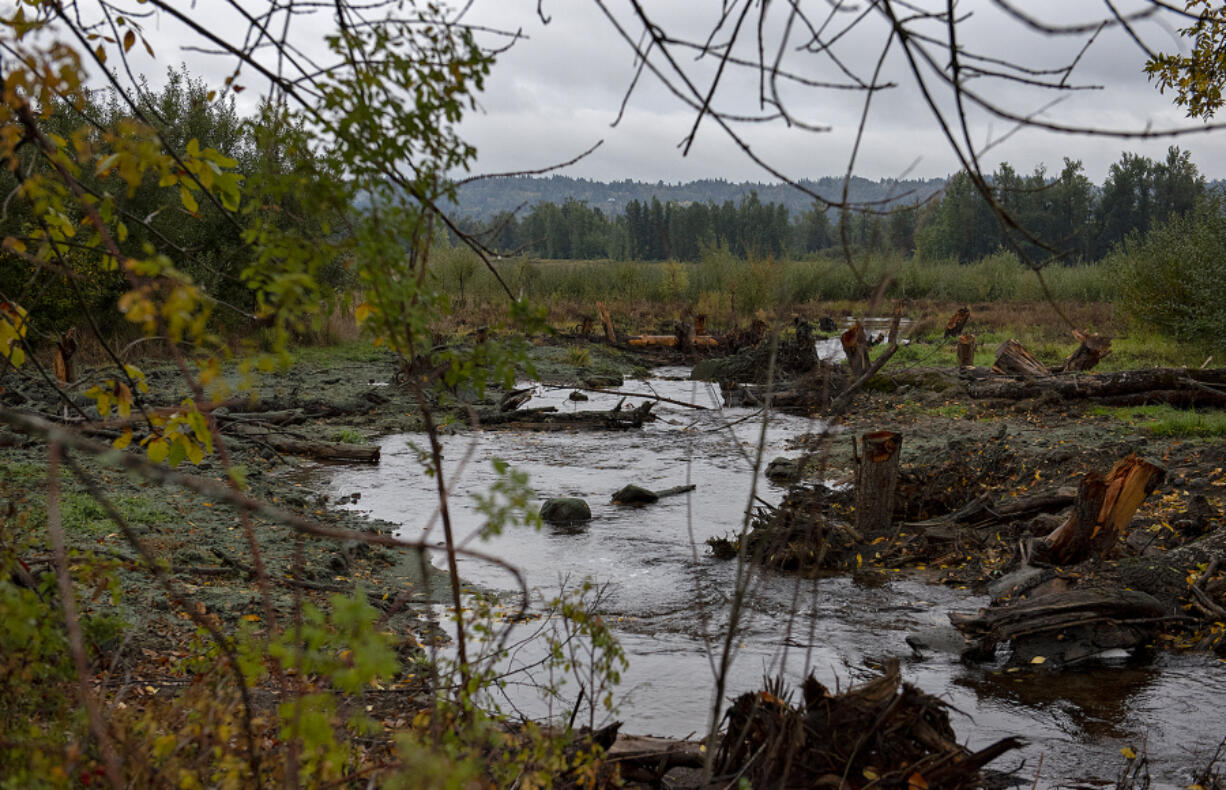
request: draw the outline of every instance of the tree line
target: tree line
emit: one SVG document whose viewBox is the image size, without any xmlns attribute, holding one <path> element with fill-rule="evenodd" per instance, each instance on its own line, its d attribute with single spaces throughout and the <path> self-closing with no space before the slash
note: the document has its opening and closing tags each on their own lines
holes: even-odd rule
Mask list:
<svg viewBox="0 0 1226 790">
<path fill-rule="evenodd" d="M 491 248 L 505 255 L 524 254 L 548 259 L 697 260 L 707 248 L 722 248 L 742 257 L 802 257 L 845 243 L 862 252 L 893 252 L 929 260 L 975 261 L 1002 249 L 1011 249 L 1030 260 L 1076 263 L 1100 260 L 1132 233 L 1142 234 L 1174 216 L 1184 216 L 1204 198 L 1209 187 L 1186 151 L 1171 146 L 1164 161 L 1126 152 L 1112 165 L 1101 188 L 1086 176 L 1081 162 L 1066 159 L 1059 175 L 1051 177 L 1042 165 L 1026 176 L 1004 162 L 985 180 L 997 206 L 991 205 L 968 172 L 955 173 L 941 192 L 928 199 L 874 210 L 837 212 L 816 206 L 797 214 L 781 203 L 761 201 L 756 191 L 736 202 L 631 200 L 620 215 L 575 199 L 540 202 L 524 212 L 503 211 L 486 221 L 470 218 L 463 227 L 485 238 Z"/>
</svg>

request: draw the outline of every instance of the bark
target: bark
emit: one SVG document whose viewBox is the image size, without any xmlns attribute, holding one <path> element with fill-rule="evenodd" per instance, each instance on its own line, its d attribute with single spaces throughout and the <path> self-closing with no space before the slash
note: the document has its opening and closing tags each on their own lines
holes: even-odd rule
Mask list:
<svg viewBox="0 0 1226 790">
<path fill-rule="evenodd" d="M 972 334 L 964 334 L 959 336 L 956 348 L 956 355 L 958 366 L 962 368 L 974 366 L 974 356 L 976 348 L 976 337 Z"/>
<path fill-rule="evenodd" d="M 861 436 L 861 457 L 858 469 L 856 495 L 856 529 L 861 535 L 868 536 L 888 531 L 891 524 L 894 496 L 897 485 L 902 435 L 888 431 L 877 431 Z"/>
<path fill-rule="evenodd" d="M 242 424 L 234 424 L 228 430 L 239 437 L 261 442 L 282 453 L 333 461 L 353 461 L 369 463 L 378 463 L 380 459 L 380 447 L 376 445 L 362 445 L 346 443 L 300 440 Z"/>
<path fill-rule="evenodd" d="M 595 410 L 559 413 L 551 407 L 500 414 L 482 413 L 479 417 L 481 428 L 502 428 L 516 430 L 627 430 L 641 427 L 644 423 L 656 419 L 652 411 L 654 401 L 647 401 L 636 408 L 624 410 L 616 408 L 607 411 Z"/>
<path fill-rule="evenodd" d="M 1077 398 L 1107 399 L 1112 398 L 1142 398 L 1151 393 L 1159 402 L 1172 402 L 1183 398 L 1190 402 L 1221 402 L 1226 395 L 1226 369 L 1153 368 L 1100 374 L 1047 376 L 1041 379 L 1007 378 L 996 376 L 967 382 L 967 392 L 973 398 L 1024 399 L 1052 393 L 1068 399 Z"/>
<path fill-rule="evenodd" d="M 1085 333 L 1074 330 L 1073 335 L 1080 343 L 1079 347 L 1067 358 L 1060 372 L 1088 371 L 1093 368 L 1110 353 L 1111 340 L 1096 333 Z"/>
<path fill-rule="evenodd" d="M 841 335 L 841 343 L 853 376 L 860 377 L 869 367 L 868 351 L 869 347 L 868 337 L 860 322 L 856 321 L 852 326 Z"/>
<path fill-rule="evenodd" d="M 1050 375 L 1050 371 L 1031 355 L 1029 351 L 1016 340 L 1007 340 L 998 348 L 996 362 L 992 371 L 1003 374 L 1016 374 L 1026 376 L 1045 378 Z"/>
<path fill-rule="evenodd" d="M 684 342 L 678 343 L 681 332 L 671 335 L 640 335 L 629 338 L 628 343 L 632 346 L 655 346 L 672 347 L 680 345 L 683 351 L 685 348 Z M 691 337 L 687 331 L 685 336 L 692 347 L 714 347 L 719 344 L 717 339 L 708 335 L 699 335 Z"/>
<path fill-rule="evenodd" d="M 1165 470 L 1131 453 L 1116 463 L 1106 477 L 1093 472 L 1086 475 L 1079 487 L 1077 499 L 1068 520 L 1045 538 L 1050 560 L 1057 564 L 1076 564 L 1092 557 L 1105 558 L 1113 551 L 1123 531 L 1142 502 L 1165 478 Z"/>
<path fill-rule="evenodd" d="M 955 337 L 960 335 L 968 320 L 970 315 L 970 309 L 964 306 L 957 311 L 949 320 L 944 333 L 946 338 Z"/>
<path fill-rule="evenodd" d="M 610 314 L 606 306 L 601 300 L 596 303 L 607 342 L 612 345 L 617 345 L 617 339 Z"/>
</svg>

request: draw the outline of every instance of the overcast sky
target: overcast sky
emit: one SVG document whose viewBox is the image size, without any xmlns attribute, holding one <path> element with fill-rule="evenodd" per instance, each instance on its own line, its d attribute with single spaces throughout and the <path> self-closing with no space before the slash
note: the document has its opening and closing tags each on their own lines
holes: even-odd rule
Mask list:
<svg viewBox="0 0 1226 790">
<path fill-rule="evenodd" d="M 474 0 L 464 21 L 506 30 L 521 30 L 525 38 L 499 57 L 480 102 L 481 111 L 466 118 L 461 131 L 479 148 L 478 173 L 538 168 L 566 160 L 603 138 L 605 144 L 587 159 L 560 172 L 577 177 L 675 182 L 700 178 L 773 181 L 771 174 L 750 160 L 713 121 L 705 120 L 687 157 L 677 148 L 694 123 L 695 111 L 665 89 L 657 77 L 644 73 L 621 121 L 613 127 L 623 95 L 635 72 L 634 53 L 594 0 L 541 0 L 548 25 L 537 16 L 537 0 Z M 1148 82 L 1142 70 L 1146 55 L 1124 29 L 1103 29 L 1072 73 L 1069 84 L 1102 86 L 1103 90 L 1054 92 L 983 78 L 968 86 L 1014 113 L 1071 125 L 1133 130 L 1197 126 Z M 876 93 L 854 170 L 868 178 L 946 176 L 960 166 L 922 96 L 897 44 L 884 63 L 881 80 L 897 82 L 897 88 Z M 830 127 L 817 134 L 779 121 L 734 127 L 769 165 L 794 178 L 840 175 L 846 170 L 864 100 L 863 92 L 809 88 L 781 80 L 779 93 L 791 115 L 802 122 Z M 1226 176 L 1226 133 L 1197 133 L 1174 140 L 1126 140 L 1023 129 L 992 147 L 982 157 L 988 170 L 1004 159 L 1023 172 L 1042 164 L 1057 173 L 1065 156 L 1083 161 L 1089 176 L 1099 183 L 1124 149 L 1161 159 L 1172 142 L 1192 151 L 1194 160 L 1210 178 Z M 1042 35 L 1002 11 L 994 0 L 961 0 L 958 37 L 971 50 L 1039 70 L 1065 66 L 1077 56 L 1088 35 Z M 727 1 L 644 0 L 643 5 L 671 35 L 703 39 Z M 163 20 L 147 25 L 159 61 L 147 61 L 151 75 L 159 78 L 168 62 L 186 61 L 192 70 L 218 82 L 227 72 L 220 62 L 184 48 L 175 25 Z M 833 51 L 848 70 L 868 81 L 888 32 L 876 11 L 839 41 Z M 1065 25 L 1093 22 L 1111 13 L 1101 0 L 1012 0 L 1047 23 Z M 724 77 L 712 104 L 726 114 L 761 115 L 756 74 L 733 68 Z M 794 28 L 782 54 L 781 67 L 812 80 L 849 81 L 830 57 L 797 50 L 805 38 Z M 1169 18 L 1138 21 L 1134 30 L 1154 50 L 1177 51 L 1188 46 L 1174 34 L 1180 20 Z M 976 150 L 1014 130 L 1012 124 L 971 109 L 971 138 Z M 776 56 L 790 2 L 771 2 L 765 28 L 768 60 Z M 677 62 L 704 91 L 710 85 L 715 59 L 696 61 L 692 52 L 676 49 Z M 635 39 L 643 29 L 628 0 L 603 0 L 612 13 Z M 220 0 L 196 0 L 193 15 L 224 31 L 228 27 Z M 325 9 L 293 23 L 308 38 L 330 25 L 330 12 Z M 756 3 L 736 55 L 755 59 Z M 840 29 L 866 6 L 853 0 L 829 28 Z M 930 79 L 937 103 L 946 111 L 952 110 L 949 87 Z M 798 0 L 820 18 L 830 6 L 827 0 Z M 1115 0 L 1121 10 L 1144 8 L 1144 0 Z M 930 24 L 921 31 L 946 38 L 944 25 Z M 253 94 L 261 88 L 251 75 L 246 76 Z M 654 55 L 652 62 L 667 69 L 666 62 Z"/>
</svg>

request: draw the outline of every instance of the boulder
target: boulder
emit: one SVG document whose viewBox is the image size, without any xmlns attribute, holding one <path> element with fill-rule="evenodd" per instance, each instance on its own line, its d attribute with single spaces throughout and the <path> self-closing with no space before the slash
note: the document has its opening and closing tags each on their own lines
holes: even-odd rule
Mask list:
<svg viewBox="0 0 1226 790">
<path fill-rule="evenodd" d="M 569 400 L 577 402 L 584 402 L 589 400 L 589 396 L 578 390 L 574 390 L 568 396 Z"/>
<path fill-rule="evenodd" d="M 612 495 L 612 503 L 622 505 L 644 505 L 653 504 L 658 501 L 659 495 L 655 492 L 630 483 Z"/>
<path fill-rule="evenodd" d="M 589 505 L 585 500 L 575 497 L 560 497 L 547 499 L 542 506 L 540 512 L 541 517 L 544 521 L 552 523 L 565 523 L 591 520 L 592 516 Z"/>
<path fill-rule="evenodd" d="M 800 468 L 797 460 L 785 457 L 777 457 L 768 463 L 765 473 L 768 479 L 773 482 L 784 483 L 793 482 L 799 478 Z"/>
</svg>

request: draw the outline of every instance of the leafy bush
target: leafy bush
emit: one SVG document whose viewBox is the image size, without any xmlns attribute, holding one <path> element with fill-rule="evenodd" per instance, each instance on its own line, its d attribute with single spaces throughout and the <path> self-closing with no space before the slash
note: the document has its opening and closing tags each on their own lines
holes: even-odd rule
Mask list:
<svg viewBox="0 0 1226 790">
<path fill-rule="evenodd" d="M 1204 200 L 1188 217 L 1174 217 L 1142 238 L 1132 237 L 1110 257 L 1109 263 L 1117 274 L 1122 291 L 1120 304 L 1130 319 L 1140 326 L 1153 328 L 1183 341 L 1220 348 L 1226 343 L 1226 218 L 1221 197 Z"/>
</svg>

